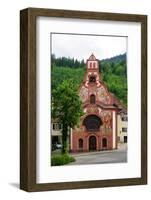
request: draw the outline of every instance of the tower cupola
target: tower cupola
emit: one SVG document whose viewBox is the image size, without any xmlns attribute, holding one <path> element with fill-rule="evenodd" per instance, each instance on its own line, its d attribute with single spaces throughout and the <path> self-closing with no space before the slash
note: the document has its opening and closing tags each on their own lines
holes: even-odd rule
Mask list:
<svg viewBox="0 0 151 200">
<path fill-rule="evenodd" d="M 99 72 L 99 62 L 97 58 L 96 60 L 96 58 L 93 53 L 92 53 L 90 57 L 89 58 L 88 60 L 87 58 L 87 71 L 95 71 Z"/>
</svg>

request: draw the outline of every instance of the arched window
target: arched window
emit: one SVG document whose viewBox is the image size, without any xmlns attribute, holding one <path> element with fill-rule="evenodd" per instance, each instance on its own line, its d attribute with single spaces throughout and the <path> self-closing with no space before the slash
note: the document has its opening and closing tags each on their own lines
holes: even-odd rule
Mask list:
<svg viewBox="0 0 151 200">
<path fill-rule="evenodd" d="M 90 102 L 91 104 L 95 104 L 95 95 L 93 93 L 90 97 Z"/>
<path fill-rule="evenodd" d="M 79 149 L 83 149 L 83 139 L 79 139 Z"/>
<path fill-rule="evenodd" d="M 102 121 L 98 116 L 94 115 L 90 115 L 88 116 L 84 119 L 83 124 L 86 128 L 88 132 L 89 131 L 92 132 L 99 131 L 101 125 L 103 124 Z"/>
<path fill-rule="evenodd" d="M 96 64 L 97 63 L 93 63 L 93 68 L 95 68 Z"/>
<path fill-rule="evenodd" d="M 90 84 L 91 83 L 95 83 L 96 81 L 96 77 L 94 76 L 90 76 L 89 79 Z"/>
<path fill-rule="evenodd" d="M 92 63 L 90 63 L 90 68 L 92 68 Z"/>
<path fill-rule="evenodd" d="M 103 138 L 102 142 L 102 146 L 103 148 L 107 148 L 107 139 L 105 138 Z"/>
</svg>

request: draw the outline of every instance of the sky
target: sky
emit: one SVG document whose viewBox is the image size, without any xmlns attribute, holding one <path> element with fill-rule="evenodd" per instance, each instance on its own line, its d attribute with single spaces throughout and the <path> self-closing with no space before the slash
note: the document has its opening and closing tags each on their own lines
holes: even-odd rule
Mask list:
<svg viewBox="0 0 151 200">
<path fill-rule="evenodd" d="M 53 33 L 51 39 L 52 43 L 51 50 L 52 48 L 52 53 L 56 55 L 56 57 L 69 57 L 74 58 L 80 60 L 84 59 L 86 61 L 92 53 L 94 54 L 97 59 L 101 60 L 106 58 L 110 58 L 124 53 L 127 51 L 127 37 L 111 36 L 99 36 L 71 34 L 59 34 Z"/>
</svg>

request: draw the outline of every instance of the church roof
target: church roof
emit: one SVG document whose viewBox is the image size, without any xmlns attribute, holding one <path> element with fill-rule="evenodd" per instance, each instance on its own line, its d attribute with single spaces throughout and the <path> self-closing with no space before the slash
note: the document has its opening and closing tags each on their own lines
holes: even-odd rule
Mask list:
<svg viewBox="0 0 151 200">
<path fill-rule="evenodd" d="M 92 61 L 97 60 L 93 53 L 92 53 L 88 60 Z"/>
<path fill-rule="evenodd" d="M 118 108 L 119 110 L 123 112 L 127 112 L 127 109 L 120 101 L 113 93 L 110 93 L 110 94 L 112 97 L 113 102 L 112 102 L 114 106 Z"/>
</svg>

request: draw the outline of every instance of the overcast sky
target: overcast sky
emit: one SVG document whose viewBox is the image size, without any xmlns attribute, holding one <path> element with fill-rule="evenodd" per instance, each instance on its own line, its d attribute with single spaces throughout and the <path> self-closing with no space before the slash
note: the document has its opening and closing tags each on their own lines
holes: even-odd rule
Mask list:
<svg viewBox="0 0 151 200">
<path fill-rule="evenodd" d="M 107 58 L 108 58 L 121 54 L 125 53 L 127 50 L 127 38 L 125 37 L 102 36 L 81 35 L 61 34 L 52 34 L 52 53 L 56 55 L 56 57 L 72 57 L 76 58 L 80 60 L 84 59 L 86 61 L 92 53 L 96 56 L 97 59 L 101 60 Z"/>
</svg>

